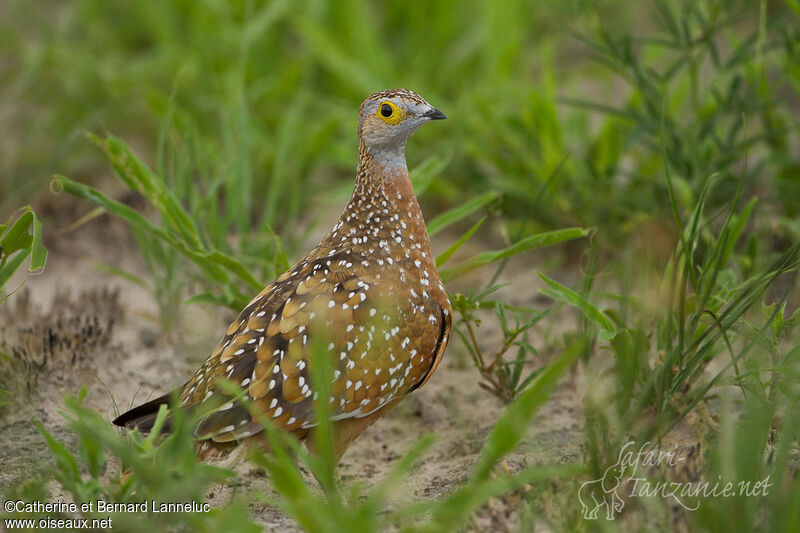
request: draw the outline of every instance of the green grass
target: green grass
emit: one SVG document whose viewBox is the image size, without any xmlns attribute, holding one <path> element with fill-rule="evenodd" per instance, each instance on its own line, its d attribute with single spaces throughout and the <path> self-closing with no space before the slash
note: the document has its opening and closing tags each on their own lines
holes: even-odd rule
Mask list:
<svg viewBox="0 0 800 533">
<path fill-rule="evenodd" d="M 95 177 L 103 168 L 82 138 L 82 132 L 108 130 L 143 147 L 154 168 L 187 204 L 207 201 L 206 210 L 220 212 L 214 238 L 291 227 L 306 207 L 309 187 L 346 191 L 355 155 L 353 110 L 363 96 L 383 87 L 405 85 L 417 89 L 452 118 L 438 133 L 420 132 L 419 145 L 408 152 L 414 167 L 421 155 L 449 162 L 445 176 L 439 166 L 430 186 L 428 202 L 453 203 L 488 187 L 503 192 L 502 211 L 548 227 L 609 223 L 615 229 L 606 246 L 641 220 L 667 214 L 666 183 L 651 180 L 662 159 L 662 144 L 673 170 L 679 208 L 691 209 L 710 174 L 719 173 L 722 183 L 710 200 L 717 206 L 735 189 L 743 151 L 751 154 L 745 178 L 746 193 L 766 179 L 787 216 L 796 213 L 796 127 L 790 107 L 796 100 L 796 60 L 797 15 L 790 3 L 753 0 L 654 1 L 630 10 L 625 2 L 548 4 L 513 2 L 497 7 L 480 2 L 443 1 L 429 6 L 374 5 L 360 0 L 337 3 L 178 2 L 157 6 L 83 0 L 59 7 L 59 24 L 40 24 L 39 12 L 26 2 L 13 1 L 2 33 L 11 67 L 4 72 L 9 98 L 21 102 L 8 118 L 22 145 L 40 139 L 48 142 L 37 151 L 10 148 L 2 197 L 27 198 L 56 169 Z M 127 20 L 122 31 L 109 21 Z M 59 94 L 59 106 L 49 105 L 53 94 Z"/>
<path fill-rule="evenodd" d="M 424 455 L 430 440 L 425 436 L 370 490 L 339 485 L 329 458 L 311 456 L 285 442 L 320 482 L 308 484 L 289 454 L 255 454 L 252 461 L 267 470 L 276 495 L 266 501 L 309 531 L 372 531 L 389 523 L 401 530 L 452 531 L 476 526 L 469 521 L 491 497 L 518 496 L 520 531 L 545 523 L 553 530 L 673 529 L 676 514 L 662 498 L 627 503 L 623 521 L 585 521 L 575 498 L 580 483 L 602 476 L 626 441 L 662 443 L 689 426 L 699 444 L 703 478 L 750 482 L 769 476 L 775 487 L 764 498 L 702 498 L 698 512 L 678 512 L 680 524 L 693 531 L 800 530 L 798 382 L 800 378 L 798 260 L 800 249 L 800 137 L 800 4 L 795 0 L 688 0 L 529 2 L 323 2 L 178 0 L 166 3 L 89 0 L 41 5 L 12 0 L 0 9 L 0 128 L 9 133 L 0 143 L 0 210 L 4 221 L 17 205 L 33 204 L 43 223 L 29 210 L 13 214 L 0 229 L 0 289 L 30 256 L 30 272 L 42 269 L 46 255 L 40 242 L 66 222 L 38 205 L 70 205 L 93 216 L 105 211 L 127 222 L 147 270 L 127 273 L 112 264 L 97 266 L 147 288 L 158 305 L 161 331 L 170 330 L 181 306 L 201 303 L 238 309 L 294 259 L 318 222 L 318 207 L 346 202 L 356 161 L 355 112 L 363 96 L 396 85 L 416 90 L 448 115 L 437 131 L 422 129 L 408 146 L 409 167 L 432 234 L 446 243 L 436 259 L 456 310 L 456 336 L 447 354 L 475 366 L 474 379 L 506 406 L 483 445 L 479 461 L 461 486 L 437 500 L 394 504 L 401 480 Z M 46 498 L 44 480 L 53 479 L 76 499 L 192 499 L 216 483 L 237 484 L 231 473 L 196 463 L 187 434 L 192 420 L 180 418 L 175 433 L 162 439 L 119 436 L 102 418 L 71 398 L 64 406 L 76 445 L 60 443 L 41 428 L 56 463 L 50 477 L 25 484 L 14 492 L 24 499 Z M 511 477 L 496 467 L 514 447 L 527 443 L 524 431 L 568 368 L 589 376 L 582 398 L 584 456 L 576 462 L 530 467 Z M 254 530 L 247 507 L 266 495 L 247 493 L 206 516 L 169 518 L 176 530 Z M 542 293 L 541 306 L 516 305 L 502 296 L 511 263 L 525 271 L 511 286 L 521 294 Z M 119 517 L 121 529 L 157 528 L 149 516 Z"/>
<path fill-rule="evenodd" d="M 47 257 L 47 251 L 42 244 L 42 224 L 32 209 L 28 206 L 21 209 L 5 223 L 0 225 L 0 303 L 4 302 L 9 296 L 21 288 L 32 274 L 40 273 L 44 269 Z M 5 285 L 26 260 L 30 262 L 24 279 L 8 293 L 2 291 Z"/>
</svg>

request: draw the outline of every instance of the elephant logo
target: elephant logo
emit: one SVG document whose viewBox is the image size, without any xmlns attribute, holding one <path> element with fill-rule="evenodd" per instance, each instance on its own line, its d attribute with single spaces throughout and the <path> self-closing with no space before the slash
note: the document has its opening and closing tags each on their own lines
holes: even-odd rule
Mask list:
<svg viewBox="0 0 800 533">
<path fill-rule="evenodd" d="M 617 513 L 623 510 L 625 503 L 619 495 L 620 485 L 625 481 L 624 477 L 632 465 L 629 461 L 625 461 L 625 452 L 627 445 L 620 452 L 618 461 L 607 469 L 601 478 L 584 482 L 580 487 L 578 493 L 578 498 L 581 505 L 584 519 L 589 520 L 597 520 L 601 509 L 605 506 L 606 520 L 614 520 Z"/>
</svg>

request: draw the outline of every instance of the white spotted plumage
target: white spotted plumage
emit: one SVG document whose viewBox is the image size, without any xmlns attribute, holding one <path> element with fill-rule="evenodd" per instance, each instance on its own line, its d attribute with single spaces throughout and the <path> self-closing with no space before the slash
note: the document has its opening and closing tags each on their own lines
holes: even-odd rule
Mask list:
<svg viewBox="0 0 800 533">
<path fill-rule="evenodd" d="M 450 305 L 435 266 L 422 216 L 410 183 L 403 148 L 407 139 L 422 122 L 445 117 L 412 91 L 396 90 L 377 93 L 364 101 L 359 114 L 359 163 L 355 188 L 344 212 L 327 236 L 310 253 L 256 296 L 227 330 L 214 352 L 181 390 L 181 405 L 190 407 L 206 403 L 213 408 L 198 424 L 197 438 L 223 443 L 256 435 L 259 427 L 248 410 L 220 389 L 219 379 L 224 378 L 240 384 L 254 405 L 276 425 L 301 436 L 315 425 L 315 402 L 320 401 L 309 366 L 315 345 L 325 346 L 332 365 L 330 419 L 341 423 L 377 416 L 430 377 L 443 354 L 451 325 Z M 387 101 L 404 110 L 405 119 L 391 125 L 380 116 Z"/>
</svg>

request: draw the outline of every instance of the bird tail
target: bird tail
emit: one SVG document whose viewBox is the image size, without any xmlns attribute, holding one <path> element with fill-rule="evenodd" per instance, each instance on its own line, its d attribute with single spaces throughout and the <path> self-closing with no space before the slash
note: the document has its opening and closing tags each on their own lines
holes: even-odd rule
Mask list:
<svg viewBox="0 0 800 533">
<path fill-rule="evenodd" d="M 159 409 L 162 404 L 169 406 L 173 398 L 177 398 L 180 391 L 174 391 L 149 401 L 125 412 L 112 421 L 114 425 L 131 429 L 136 429 L 143 433 L 149 433 L 154 425 Z M 168 417 L 161 431 L 168 432 L 170 419 Z"/>
</svg>

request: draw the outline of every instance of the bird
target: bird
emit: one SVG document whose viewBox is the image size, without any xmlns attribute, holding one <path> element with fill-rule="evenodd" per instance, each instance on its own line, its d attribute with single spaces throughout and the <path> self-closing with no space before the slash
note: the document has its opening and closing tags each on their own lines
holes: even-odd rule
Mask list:
<svg viewBox="0 0 800 533">
<path fill-rule="evenodd" d="M 253 298 L 230 325 L 207 360 L 182 387 L 123 413 L 112 423 L 146 433 L 151 430 L 162 403 L 174 409 L 192 410 L 208 406 L 193 431 L 200 458 L 222 457 L 241 445 L 260 438 L 264 444 L 264 427 L 252 416 L 255 409 L 271 424 L 311 446 L 319 401 L 323 401 L 312 379 L 314 344 L 323 338 L 330 361 L 329 407 L 335 463 L 339 462 L 351 442 L 410 393 L 428 383 L 441 361 L 451 335 L 452 311 L 448 295 L 437 270 L 423 215 L 413 190 L 405 156 L 406 142 L 419 127 L 430 121 L 445 119 L 445 115 L 412 90 L 396 89 L 372 93 L 360 106 L 358 120 L 358 162 L 353 192 L 337 222 L 316 247 Z M 250 402 L 250 410 L 220 386 L 221 380 L 231 381 Z"/>
</svg>

